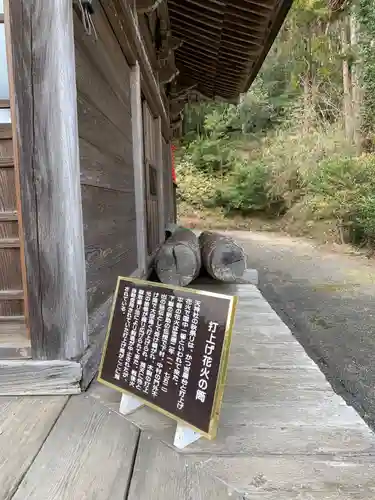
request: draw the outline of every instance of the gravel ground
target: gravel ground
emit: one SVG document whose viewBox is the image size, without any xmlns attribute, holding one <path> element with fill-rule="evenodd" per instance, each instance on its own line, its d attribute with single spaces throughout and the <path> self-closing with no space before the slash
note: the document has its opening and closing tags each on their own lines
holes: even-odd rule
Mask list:
<svg viewBox="0 0 375 500">
<path fill-rule="evenodd" d="M 290 328 L 309 356 L 318 364 L 335 391 L 354 407 L 370 426 L 375 430 L 375 262 L 358 255 L 348 255 L 342 252 L 316 247 L 307 241 L 283 237 L 267 233 L 259 233 L 239 231 L 229 233 L 243 245 L 248 254 L 248 265 L 259 270 L 259 286 L 262 292 L 271 305 Z"/>
</svg>

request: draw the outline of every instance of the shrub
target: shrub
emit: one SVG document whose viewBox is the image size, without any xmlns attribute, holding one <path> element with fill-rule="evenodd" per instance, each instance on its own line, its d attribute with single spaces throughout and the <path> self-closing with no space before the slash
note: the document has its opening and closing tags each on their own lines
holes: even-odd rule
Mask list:
<svg viewBox="0 0 375 500">
<path fill-rule="evenodd" d="M 267 191 L 267 187 L 268 175 L 266 167 L 261 163 L 251 163 L 242 162 L 237 167 L 225 184 L 216 191 L 215 202 L 217 205 L 221 206 L 228 212 L 235 211 L 239 211 L 245 214 L 262 211 L 267 211 L 269 204 L 269 197 Z"/>
<path fill-rule="evenodd" d="M 357 158 L 338 158 L 322 162 L 317 170 L 309 177 L 308 188 L 312 196 L 310 204 L 316 218 L 327 219 L 335 219 L 350 230 L 350 241 L 356 243 L 373 241 L 375 235 L 375 158 L 371 156 L 364 156 Z"/>
<path fill-rule="evenodd" d="M 192 164 L 200 172 L 212 175 L 224 175 L 231 171 L 239 160 L 239 155 L 237 151 L 236 143 L 233 142 L 224 137 L 220 138 L 216 137 L 201 137 L 190 143 L 186 149 L 186 153 L 189 157 Z"/>
<path fill-rule="evenodd" d="M 217 180 L 214 177 L 200 171 L 193 165 L 190 155 L 186 155 L 176 163 L 176 171 L 178 184 L 177 195 L 179 201 L 196 208 L 203 208 L 210 205 L 215 196 Z"/>
</svg>

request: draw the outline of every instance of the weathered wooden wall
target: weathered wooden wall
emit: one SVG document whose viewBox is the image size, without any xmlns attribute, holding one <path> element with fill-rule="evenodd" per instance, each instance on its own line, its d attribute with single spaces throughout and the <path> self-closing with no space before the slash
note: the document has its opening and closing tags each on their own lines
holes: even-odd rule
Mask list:
<svg viewBox="0 0 375 500">
<path fill-rule="evenodd" d="M 74 13 L 74 27 L 76 54 L 77 99 L 84 231 L 87 283 L 88 307 L 89 316 L 106 301 L 114 289 L 118 275 L 129 275 L 137 269 L 137 239 L 133 161 L 130 79 L 130 69 L 100 3 L 96 1 L 93 19 L 99 39 L 86 35 L 79 14 Z"/>
</svg>

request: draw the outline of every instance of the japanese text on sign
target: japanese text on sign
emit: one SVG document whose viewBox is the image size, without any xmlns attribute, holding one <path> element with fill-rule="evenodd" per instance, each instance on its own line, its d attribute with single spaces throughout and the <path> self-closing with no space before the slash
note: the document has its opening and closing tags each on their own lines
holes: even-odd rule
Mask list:
<svg viewBox="0 0 375 500">
<path fill-rule="evenodd" d="M 194 291 L 162 286 L 153 283 L 141 282 L 124 278 L 119 281 L 105 352 L 103 357 L 99 380 L 121 390 L 127 391 L 137 396 L 173 417 L 182 420 L 206 433 L 209 432 L 220 366 L 227 333 L 228 316 L 233 309 L 233 297 L 201 293 Z"/>
</svg>

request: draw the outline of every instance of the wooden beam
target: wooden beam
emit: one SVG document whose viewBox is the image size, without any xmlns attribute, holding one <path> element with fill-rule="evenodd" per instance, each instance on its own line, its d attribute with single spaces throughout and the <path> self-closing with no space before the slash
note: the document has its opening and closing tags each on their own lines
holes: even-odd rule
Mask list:
<svg viewBox="0 0 375 500">
<path fill-rule="evenodd" d="M 159 227 L 159 243 L 163 243 L 165 239 L 165 234 L 166 220 L 165 222 L 164 199 L 165 196 L 164 187 L 163 146 L 162 141 L 162 129 L 160 117 L 154 121 L 155 136 L 156 158 L 158 174 L 158 193 Z"/>
<path fill-rule="evenodd" d="M 39 395 L 76 394 L 81 392 L 79 383 L 82 375 L 82 369 L 80 364 L 76 362 L 64 361 L 47 361 L 25 360 L 0 360 L 0 396 Z"/>
<path fill-rule="evenodd" d="M 4 157 L 6 158 L 0 158 L 0 168 L 14 168 L 14 159 L 12 158 L 8 158 Z"/>
<path fill-rule="evenodd" d="M 23 290 L 0 290 L 0 300 L 23 300 L 24 293 Z"/>
<path fill-rule="evenodd" d="M 5 212 L 0 212 L 0 221 L 3 222 L 16 221 L 18 220 L 17 211 L 3 211 Z"/>
<path fill-rule="evenodd" d="M 137 234 L 138 267 L 142 273 L 146 273 L 147 261 L 146 218 L 145 199 L 145 174 L 144 170 L 143 143 L 142 105 L 141 98 L 141 85 L 140 70 L 138 62 L 132 68 L 130 77 L 131 93 L 132 136 L 133 140 L 133 160 L 134 176 L 135 194 L 136 212 Z"/>
<path fill-rule="evenodd" d="M 82 355 L 88 344 L 85 260 L 84 252 L 76 98 L 76 86 L 72 10 L 72 3 L 64 0 L 22 0 L 15 2 L 6 0 L 6 16 L 9 20 L 9 31 L 11 67 L 10 77 L 14 91 L 11 97 L 12 122 L 16 136 L 17 148 L 15 158 L 19 165 L 21 204 L 25 245 L 26 276 L 28 293 L 29 321 L 33 359 L 74 359 Z"/>
</svg>

